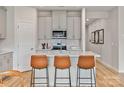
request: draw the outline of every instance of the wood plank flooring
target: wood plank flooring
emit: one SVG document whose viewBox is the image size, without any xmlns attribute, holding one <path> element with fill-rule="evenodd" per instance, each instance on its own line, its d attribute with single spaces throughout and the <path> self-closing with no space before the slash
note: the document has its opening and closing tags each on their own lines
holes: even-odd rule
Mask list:
<svg viewBox="0 0 124 93">
<path fill-rule="evenodd" d="M 97 87 L 124 87 L 124 78 L 123 80 L 124 76 L 122 75 L 121 75 L 118 73 L 110 69 L 103 65 L 99 62 L 97 62 L 96 65 L 96 69 L 97 73 L 96 77 Z M 8 78 L 4 80 L 4 85 L 0 85 L 1 86 L 16 87 L 20 87 L 20 79 L 18 78 Z M 25 85 L 24 83 L 25 87 L 29 87 L 30 85 L 30 76 L 31 72 L 30 71 L 28 72 L 24 72 L 23 75 L 25 79 Z"/>
<path fill-rule="evenodd" d="M 109 68 L 105 66 L 99 62 L 97 60 L 96 67 L 96 75 L 97 87 L 124 87 L 124 76 L 123 75 L 116 72 Z"/>
</svg>

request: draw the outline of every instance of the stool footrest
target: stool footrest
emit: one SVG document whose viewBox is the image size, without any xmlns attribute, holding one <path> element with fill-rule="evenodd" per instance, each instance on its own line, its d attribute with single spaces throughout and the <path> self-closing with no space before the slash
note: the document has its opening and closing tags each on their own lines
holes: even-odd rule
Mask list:
<svg viewBox="0 0 124 93">
<path fill-rule="evenodd" d="M 92 84 L 90 83 L 79 83 L 82 84 Z M 94 84 L 96 83 L 91 83 Z"/>
<path fill-rule="evenodd" d="M 70 79 L 67 77 L 58 77 L 55 79 Z"/>
<path fill-rule="evenodd" d="M 79 78 L 78 76 L 78 79 L 92 79 L 88 77 L 89 78 L 84 77 L 86 78 Z"/>
<path fill-rule="evenodd" d="M 70 84 L 68 83 L 55 83 L 58 84 Z"/>
<path fill-rule="evenodd" d="M 45 79 L 49 77 L 47 77 L 35 77 L 32 79 Z"/>
<path fill-rule="evenodd" d="M 34 84 L 48 84 L 46 83 L 31 83 Z"/>
</svg>

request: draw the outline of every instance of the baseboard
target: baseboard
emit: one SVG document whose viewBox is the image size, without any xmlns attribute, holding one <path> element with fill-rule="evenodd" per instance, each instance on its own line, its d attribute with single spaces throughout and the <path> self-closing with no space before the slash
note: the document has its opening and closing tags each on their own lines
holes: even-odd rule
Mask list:
<svg viewBox="0 0 124 93">
<path fill-rule="evenodd" d="M 99 59 L 97 59 L 97 63 L 98 62 L 104 66 L 108 69 L 109 69 L 113 72 L 118 73 L 120 72 L 116 69 L 107 64 L 103 64 L 105 63 L 103 62 Z"/>
</svg>

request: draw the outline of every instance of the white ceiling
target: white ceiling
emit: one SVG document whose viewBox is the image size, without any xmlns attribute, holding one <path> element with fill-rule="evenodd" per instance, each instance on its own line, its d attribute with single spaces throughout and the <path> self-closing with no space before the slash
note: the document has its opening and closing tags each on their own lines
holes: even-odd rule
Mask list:
<svg viewBox="0 0 124 93">
<path fill-rule="evenodd" d="M 39 10 L 81 10 L 82 8 L 86 8 L 87 11 L 108 11 L 114 8 L 116 6 L 34 6 L 34 8 L 37 8 Z"/>
</svg>

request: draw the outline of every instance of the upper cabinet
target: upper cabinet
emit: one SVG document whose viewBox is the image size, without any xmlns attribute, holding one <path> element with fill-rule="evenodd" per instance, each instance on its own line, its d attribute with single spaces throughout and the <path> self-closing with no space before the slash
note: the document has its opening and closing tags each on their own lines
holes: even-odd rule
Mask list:
<svg viewBox="0 0 124 93">
<path fill-rule="evenodd" d="M 52 35 L 51 22 L 51 17 L 39 17 L 38 22 L 38 39 L 50 39 Z"/>
<path fill-rule="evenodd" d="M 67 19 L 66 15 L 66 11 L 52 11 L 52 29 L 55 30 L 66 30 L 67 29 L 66 26 L 67 25 L 66 22 L 66 17 Z"/>
<path fill-rule="evenodd" d="M 67 21 L 67 32 L 68 36 L 67 34 L 67 39 L 80 39 L 81 37 L 81 21 L 80 12 L 68 12 Z"/>
<path fill-rule="evenodd" d="M 2 39 L 6 38 L 6 24 L 7 18 L 6 15 L 7 17 L 6 9 L 2 7 L 0 7 L 0 39 Z"/>
<path fill-rule="evenodd" d="M 81 18 L 79 17 L 74 17 L 73 19 L 74 27 L 73 25 L 74 35 L 74 39 L 80 39 L 81 37 Z"/>
<path fill-rule="evenodd" d="M 39 12 L 38 17 L 38 39 L 43 39 L 41 40 L 47 39 L 51 39 L 52 35 L 52 23 L 51 12 Z"/>
<path fill-rule="evenodd" d="M 38 39 L 43 39 L 41 40 L 50 39 L 52 38 L 52 31 L 57 30 L 67 31 L 67 39 L 72 39 L 76 40 L 75 39 L 79 40 L 81 37 L 81 12 L 79 11 L 64 11 L 60 10 L 62 11 L 39 11 L 38 14 Z"/>
</svg>

